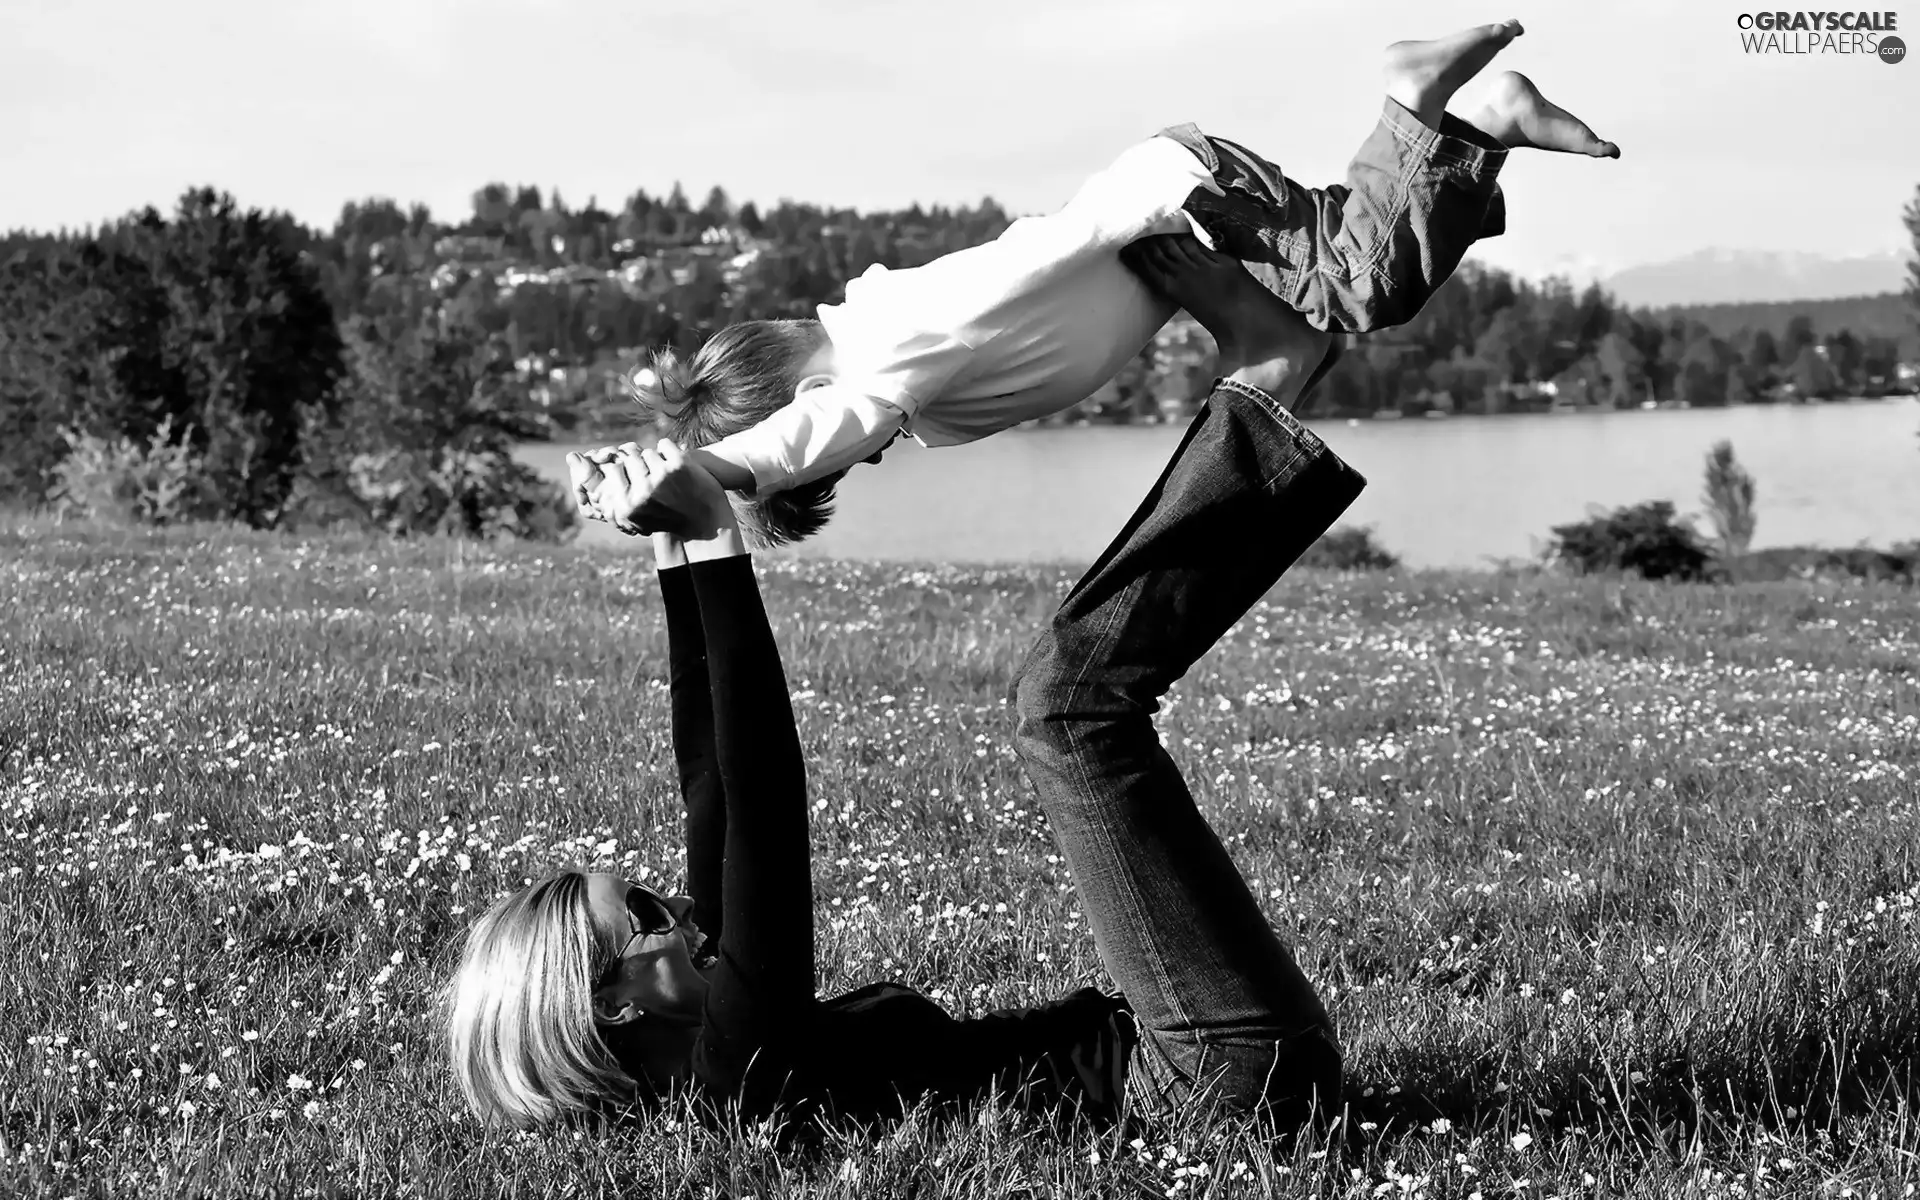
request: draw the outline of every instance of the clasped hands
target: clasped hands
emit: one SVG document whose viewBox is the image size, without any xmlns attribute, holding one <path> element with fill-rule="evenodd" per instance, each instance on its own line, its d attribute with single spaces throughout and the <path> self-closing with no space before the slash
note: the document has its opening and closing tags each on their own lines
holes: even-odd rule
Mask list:
<svg viewBox="0 0 1920 1200">
<path fill-rule="evenodd" d="M 709 472 L 693 461 L 670 439 L 661 438 L 653 449 L 644 449 L 634 442 L 566 456 L 575 498 L 582 517 L 607 522 L 629 536 L 665 533 L 693 541 L 711 538 L 733 523 L 733 513 L 725 491 Z"/>
</svg>

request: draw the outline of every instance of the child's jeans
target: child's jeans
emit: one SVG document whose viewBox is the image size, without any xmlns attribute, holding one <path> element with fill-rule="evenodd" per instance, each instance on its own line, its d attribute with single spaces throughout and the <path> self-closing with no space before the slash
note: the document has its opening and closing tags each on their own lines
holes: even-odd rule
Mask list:
<svg viewBox="0 0 1920 1200">
<path fill-rule="evenodd" d="M 1310 190 L 1285 177 L 1276 166 L 1231 141 L 1208 136 L 1191 124 L 1166 129 L 1159 135 L 1185 146 L 1211 171 L 1224 196 L 1197 187 L 1184 206 L 1220 251 L 1238 257 L 1255 277 L 1319 329 L 1363 333 L 1406 323 L 1451 274 L 1472 242 L 1504 231 L 1504 202 L 1495 180 L 1507 150 L 1466 123 L 1446 115 L 1438 132 L 1423 125 L 1404 107 L 1388 99 L 1381 120 L 1348 167 L 1347 184 Z"/>
</svg>

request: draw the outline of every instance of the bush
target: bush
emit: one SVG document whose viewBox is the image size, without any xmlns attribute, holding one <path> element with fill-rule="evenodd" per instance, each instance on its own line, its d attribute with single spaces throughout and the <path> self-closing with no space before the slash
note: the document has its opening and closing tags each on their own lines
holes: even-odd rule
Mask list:
<svg viewBox="0 0 1920 1200">
<path fill-rule="evenodd" d="M 1299 566 L 1348 571 L 1388 570 L 1400 564 L 1398 558 L 1376 542 L 1371 526 L 1342 526 L 1329 531 L 1308 548 L 1299 561 Z"/>
<path fill-rule="evenodd" d="M 1720 573 L 1730 582 L 1768 582 L 1795 579 L 1830 579 L 1914 583 L 1920 580 L 1920 544 L 1904 543 L 1886 551 L 1864 546 L 1844 548 L 1816 547 L 1778 547 L 1761 550 L 1724 563 Z"/>
<path fill-rule="evenodd" d="M 573 534 L 578 516 L 553 484 L 499 449 L 466 454 L 451 446 L 418 450 L 387 449 L 351 455 L 329 487 L 316 480 L 304 480 L 296 493 L 295 523 L 309 526 L 346 525 L 375 529 L 391 535 L 433 534 L 494 540 L 511 538 L 558 542 Z"/>
<path fill-rule="evenodd" d="M 302 526 L 353 525 L 397 535 L 424 533 L 457 536 L 561 541 L 574 534 L 578 515 L 564 490 L 512 458 L 513 445 L 539 432 L 525 414 L 504 349 L 483 330 L 456 313 L 433 308 L 411 316 L 397 314 L 381 322 L 358 321 L 347 330 L 349 372 L 336 416 L 315 410 L 303 440 L 311 451 L 295 494 L 289 519 Z"/>
<path fill-rule="evenodd" d="M 1673 505 L 1666 501 L 1655 501 L 1618 508 L 1584 521 L 1553 527 L 1547 557 L 1583 573 L 1625 571 L 1650 579 L 1700 580 L 1706 577 L 1714 557 L 1687 520 L 1677 519 Z"/>
<path fill-rule="evenodd" d="M 1731 556 L 1745 553 L 1750 545 L 1756 524 L 1755 505 L 1756 488 L 1754 479 L 1735 459 L 1731 441 L 1721 440 L 1715 444 L 1707 457 L 1703 501 L 1723 552 Z"/>
<path fill-rule="evenodd" d="M 67 455 L 52 469 L 53 482 L 49 498 L 58 513 L 119 524 L 168 524 L 218 515 L 218 505 L 207 495 L 203 460 L 186 435 L 175 438 L 171 418 L 164 420 L 144 444 L 126 438 L 111 440 L 66 429 L 60 432 L 68 447 Z"/>
</svg>

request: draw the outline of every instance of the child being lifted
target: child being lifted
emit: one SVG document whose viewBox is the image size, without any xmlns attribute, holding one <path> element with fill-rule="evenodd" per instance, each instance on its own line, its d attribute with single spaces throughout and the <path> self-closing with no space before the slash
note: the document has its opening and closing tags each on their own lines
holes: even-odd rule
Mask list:
<svg viewBox="0 0 1920 1200">
<path fill-rule="evenodd" d="M 1217 252 L 1237 259 L 1256 280 L 1318 328 L 1366 334 L 1413 318 L 1476 240 L 1504 230 L 1504 204 L 1495 179 L 1509 149 L 1528 148 L 1614 158 L 1620 152 L 1514 72 L 1497 76 L 1482 107 L 1464 121 L 1445 111 L 1455 92 L 1523 30 L 1511 19 L 1435 40 L 1395 43 L 1386 54 L 1386 99 L 1381 120 L 1350 165 L 1346 185 L 1310 191 L 1238 144 L 1180 125 L 1130 148 L 1053 215 L 1017 220 L 995 240 L 907 270 L 875 266 L 847 285 L 845 303 L 819 306 L 819 320 L 748 321 L 721 329 L 688 362 L 659 351 L 631 380 L 636 396 L 656 413 L 656 427 L 733 492 L 745 532 L 765 545 L 797 541 L 818 531 L 830 516 L 834 485 L 851 465 L 872 460 L 903 431 L 929 447 L 969 442 L 1073 406 L 1114 376 L 1173 314 L 1174 307 L 1123 265 L 1120 251 L 1145 236 L 1191 232 Z M 623 529 L 636 534 L 670 526 L 672 515 L 643 504 Z M 583 511 L 603 518 L 583 484 L 578 495 Z"/>
</svg>

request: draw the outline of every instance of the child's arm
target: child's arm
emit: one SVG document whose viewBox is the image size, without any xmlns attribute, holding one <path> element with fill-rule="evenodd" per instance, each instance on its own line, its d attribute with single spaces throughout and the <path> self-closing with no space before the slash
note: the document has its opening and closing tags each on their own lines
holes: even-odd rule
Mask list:
<svg viewBox="0 0 1920 1200">
<path fill-rule="evenodd" d="M 791 403 L 754 426 L 688 453 L 689 460 L 707 469 L 726 489 L 764 496 L 840 472 L 886 448 L 910 415 L 906 408 L 872 396 L 852 386 L 836 383 L 802 390 Z"/>
</svg>

